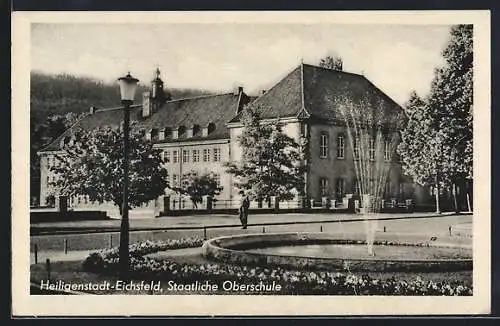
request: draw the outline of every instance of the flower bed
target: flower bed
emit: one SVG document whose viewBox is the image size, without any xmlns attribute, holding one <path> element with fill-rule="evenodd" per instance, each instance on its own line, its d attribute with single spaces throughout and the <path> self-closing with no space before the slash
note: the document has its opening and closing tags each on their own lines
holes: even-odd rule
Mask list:
<svg viewBox="0 0 500 326">
<path fill-rule="evenodd" d="M 212 264 L 180 264 L 170 260 L 156 261 L 143 255 L 163 250 L 196 247 L 202 246 L 203 240 L 196 238 L 188 238 L 184 239 L 154 242 L 150 241 L 130 245 L 130 254 L 131 276 L 135 279 L 154 280 L 197 281 L 210 280 L 217 283 L 228 280 L 244 280 L 248 282 L 278 282 L 282 284 L 286 293 L 293 294 L 365 295 L 472 295 L 472 288 L 455 281 L 443 282 L 424 281 L 418 278 L 412 281 L 400 280 L 393 278 L 382 280 L 373 278 L 367 275 L 357 275 L 349 273 L 339 273 L 323 271 L 309 271 L 287 270 L 278 267 L 272 269 L 261 267 Z M 84 261 L 83 266 L 85 270 L 94 272 L 115 274 L 118 269 L 118 248 L 112 248 L 93 253 Z"/>
</svg>

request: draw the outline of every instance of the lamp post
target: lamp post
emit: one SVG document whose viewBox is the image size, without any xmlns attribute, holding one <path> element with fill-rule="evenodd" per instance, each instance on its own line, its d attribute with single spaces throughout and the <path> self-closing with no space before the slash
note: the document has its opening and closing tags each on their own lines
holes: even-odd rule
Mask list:
<svg viewBox="0 0 500 326">
<path fill-rule="evenodd" d="M 120 87 L 121 102 L 124 106 L 124 125 L 123 129 L 124 137 L 124 141 L 123 152 L 124 156 L 123 161 L 123 171 L 124 175 L 123 186 L 122 215 L 120 231 L 119 261 L 120 269 L 120 279 L 124 281 L 128 281 L 129 271 L 129 220 L 128 189 L 129 177 L 128 173 L 129 167 L 129 139 L 130 117 L 130 107 L 134 100 L 137 84 L 139 80 L 133 77 L 128 73 L 127 75 L 118 79 Z"/>
</svg>

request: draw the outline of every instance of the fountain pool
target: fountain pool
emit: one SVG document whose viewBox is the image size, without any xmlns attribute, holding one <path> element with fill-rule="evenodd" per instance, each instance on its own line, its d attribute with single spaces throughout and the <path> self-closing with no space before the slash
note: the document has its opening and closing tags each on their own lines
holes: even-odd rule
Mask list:
<svg viewBox="0 0 500 326">
<path fill-rule="evenodd" d="M 370 255 L 366 250 L 366 240 L 341 239 L 326 233 L 271 233 L 267 234 L 253 234 L 230 236 L 211 239 L 203 244 L 203 256 L 213 260 L 234 264 L 287 267 L 297 269 L 318 269 L 360 271 L 435 271 L 472 270 L 472 251 L 470 247 L 462 245 L 439 244 L 427 242 L 413 243 L 398 243 L 380 238 L 373 242 L 375 255 Z"/>
</svg>

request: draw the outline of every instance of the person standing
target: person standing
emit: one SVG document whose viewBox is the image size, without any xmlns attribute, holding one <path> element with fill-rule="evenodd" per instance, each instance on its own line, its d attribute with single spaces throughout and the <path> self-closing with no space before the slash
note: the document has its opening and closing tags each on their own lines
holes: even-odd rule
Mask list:
<svg viewBox="0 0 500 326">
<path fill-rule="evenodd" d="M 250 200 L 248 196 L 244 191 L 240 191 L 239 193 L 241 197 L 240 205 L 239 210 L 239 215 L 242 226 L 242 229 L 247 229 L 248 215 L 249 208 L 250 204 Z"/>
</svg>

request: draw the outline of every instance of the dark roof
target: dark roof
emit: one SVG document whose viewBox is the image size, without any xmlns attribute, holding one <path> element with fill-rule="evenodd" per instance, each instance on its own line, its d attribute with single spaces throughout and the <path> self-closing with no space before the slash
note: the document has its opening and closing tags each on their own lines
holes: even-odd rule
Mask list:
<svg viewBox="0 0 500 326">
<path fill-rule="evenodd" d="M 169 101 L 167 102 L 149 117 L 141 118 L 142 106 L 138 105 L 131 108 L 131 121 L 137 121 L 137 129 L 142 129 L 146 131 L 154 128 L 159 129 L 169 128 L 173 129 L 177 127 L 183 126 L 187 129 L 199 124 L 200 128 L 208 127 L 209 124 L 213 124 L 214 128 L 212 132 L 207 136 L 196 135 L 188 140 L 225 139 L 229 138 L 229 131 L 226 125 L 237 113 L 239 109 L 251 99 L 244 93 L 237 95 L 233 93 L 216 95 L 209 95 Z M 123 120 L 123 111 L 119 108 L 97 110 L 92 114 L 86 115 L 47 146 L 40 151 L 46 151 L 59 150 L 61 139 L 71 134 L 71 130 L 75 128 L 94 129 L 104 126 L 119 127 Z M 186 133 L 182 133 L 178 139 L 166 138 L 163 142 L 175 142 L 187 140 Z"/>
<path fill-rule="evenodd" d="M 400 112 L 401 107 L 362 75 L 304 64 L 301 64 L 265 93 L 251 103 L 262 108 L 262 118 L 291 117 L 306 116 L 317 121 L 323 121 L 342 120 L 342 114 L 332 101 L 342 95 L 356 102 L 365 97 L 372 101 L 382 101 L 388 111 L 396 110 Z M 231 122 L 240 122 L 241 113 L 234 117 Z"/>
</svg>

